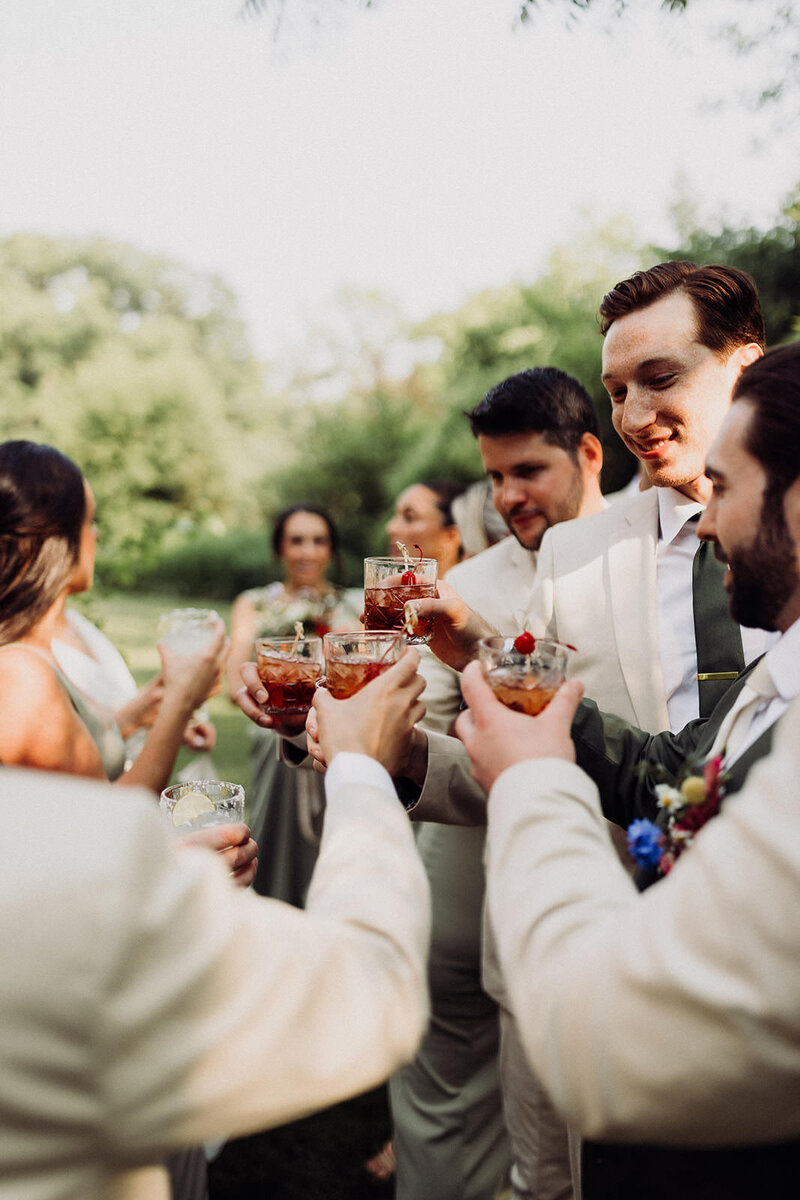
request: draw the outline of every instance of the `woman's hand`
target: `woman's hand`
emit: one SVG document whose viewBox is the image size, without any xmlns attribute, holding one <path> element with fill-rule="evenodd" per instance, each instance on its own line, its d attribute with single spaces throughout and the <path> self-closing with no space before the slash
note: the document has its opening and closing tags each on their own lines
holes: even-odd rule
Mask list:
<svg viewBox="0 0 800 1200">
<path fill-rule="evenodd" d="M 286 737 L 295 737 L 303 732 L 306 719 L 305 715 L 291 715 L 283 717 L 276 715 L 270 715 L 264 712 L 262 706 L 268 702 L 268 694 L 260 680 L 255 662 L 244 662 L 241 667 L 241 677 L 244 684 L 232 696 L 232 700 L 251 721 L 263 728 L 272 728 L 280 735 Z"/>
<path fill-rule="evenodd" d="M 203 649 L 193 654 L 177 654 L 164 642 L 157 643 L 163 666 L 164 696 L 179 696 L 187 708 L 187 716 L 219 688 L 230 644 L 226 636 L 225 625 L 221 619 L 217 622 L 215 630 Z"/>
<path fill-rule="evenodd" d="M 186 727 L 183 737 L 183 743 L 189 749 L 197 753 L 210 752 L 217 743 L 217 729 L 210 720 L 202 719 L 192 719 Z"/>
<path fill-rule="evenodd" d="M 134 698 L 113 713 L 122 737 L 127 738 L 138 729 L 151 727 L 157 715 L 164 693 L 164 681 L 161 673 L 142 687 Z"/>
</svg>

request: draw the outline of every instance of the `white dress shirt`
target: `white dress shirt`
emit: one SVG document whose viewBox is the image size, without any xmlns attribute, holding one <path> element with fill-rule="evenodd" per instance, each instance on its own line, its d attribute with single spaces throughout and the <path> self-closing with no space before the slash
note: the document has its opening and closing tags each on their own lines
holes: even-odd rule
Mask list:
<svg viewBox="0 0 800 1200">
<path fill-rule="evenodd" d="M 776 692 L 774 696 L 767 698 L 754 710 L 747 728 L 735 749 L 725 760 L 724 765 L 729 766 L 734 762 L 769 728 L 782 717 L 792 700 L 800 694 L 800 619 L 789 628 L 767 652 L 763 661 Z"/>
<path fill-rule="evenodd" d="M 657 589 L 659 632 L 659 653 L 666 690 L 667 707 L 672 731 L 678 733 L 689 721 L 699 717 L 699 697 L 697 681 L 697 652 L 695 643 L 692 580 L 694 558 L 699 545 L 696 524 L 690 519 L 703 511 L 703 506 L 671 488 L 658 488 L 659 536 L 657 551 Z M 742 627 L 741 632 L 745 666 L 762 653 L 777 640 L 763 631 Z"/>
</svg>

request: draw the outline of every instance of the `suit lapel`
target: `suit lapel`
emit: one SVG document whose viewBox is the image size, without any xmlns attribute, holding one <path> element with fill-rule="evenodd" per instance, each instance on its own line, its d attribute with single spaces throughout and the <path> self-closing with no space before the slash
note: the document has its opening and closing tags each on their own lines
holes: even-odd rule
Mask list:
<svg viewBox="0 0 800 1200">
<path fill-rule="evenodd" d="M 640 728 L 653 730 L 668 729 L 669 723 L 659 651 L 656 579 L 657 519 L 658 506 L 655 489 L 650 489 L 628 505 L 621 506 L 615 537 L 609 549 L 609 579 L 615 635 L 620 666 Z"/>
<path fill-rule="evenodd" d="M 718 731 L 729 711 L 733 708 L 739 695 L 755 667 L 764 655 L 756 659 L 738 676 L 703 727 L 703 731 L 697 743 L 697 756 L 700 761 L 707 759 L 713 746 Z M 774 733 L 779 722 L 773 722 L 725 771 L 725 792 L 727 796 L 738 791 L 743 785 L 750 770 L 755 762 L 770 753 Z"/>
</svg>

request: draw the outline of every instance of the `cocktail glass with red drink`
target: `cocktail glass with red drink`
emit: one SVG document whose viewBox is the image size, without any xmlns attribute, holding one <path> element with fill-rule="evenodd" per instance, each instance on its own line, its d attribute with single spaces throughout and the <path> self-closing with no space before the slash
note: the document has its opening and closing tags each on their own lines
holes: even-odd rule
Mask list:
<svg viewBox="0 0 800 1200">
<path fill-rule="evenodd" d="M 421 557 L 416 558 L 392 557 L 372 557 L 364 559 L 364 622 L 366 630 L 406 632 L 408 644 L 427 643 L 431 638 L 433 617 L 419 617 L 407 606 L 409 601 L 436 596 L 438 560 Z"/>
<path fill-rule="evenodd" d="M 278 732 L 293 734 L 301 731 L 312 702 L 316 685 L 322 674 L 322 640 L 317 636 L 295 638 L 264 638 L 256 641 L 257 671 L 261 682 L 268 694 L 268 701 L 263 707 L 264 712 L 273 717 L 273 725 Z"/>
<path fill-rule="evenodd" d="M 515 638 L 498 636 L 482 639 L 479 643 L 479 658 L 485 679 L 498 699 L 509 708 L 534 717 L 544 710 L 564 680 L 567 663 L 573 648 L 551 639 L 535 639 L 528 633 Z M 525 648 L 518 649 L 515 642 Z"/>
<path fill-rule="evenodd" d="M 404 633 L 373 631 L 327 634 L 323 638 L 325 663 L 325 686 L 335 699 L 346 699 L 353 695 L 401 658 L 406 648 L 406 639 Z"/>
</svg>

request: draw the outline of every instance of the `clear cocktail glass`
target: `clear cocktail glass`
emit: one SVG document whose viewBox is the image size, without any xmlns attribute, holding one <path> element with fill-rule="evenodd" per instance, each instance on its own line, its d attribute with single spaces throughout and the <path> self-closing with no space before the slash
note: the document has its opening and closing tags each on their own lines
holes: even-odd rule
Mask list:
<svg viewBox="0 0 800 1200">
<path fill-rule="evenodd" d="M 187 833 L 217 825 L 244 821 L 244 810 L 245 794 L 242 786 L 235 783 L 217 780 L 196 780 L 172 785 L 163 790 L 160 797 L 160 809 L 179 833 Z"/>
<path fill-rule="evenodd" d="M 436 596 L 438 565 L 437 559 L 424 558 L 406 559 L 402 557 L 370 557 L 364 559 L 364 622 L 366 630 L 406 632 L 409 644 L 427 643 L 432 637 L 433 617 L 419 618 L 405 607 L 410 600 Z"/>
<path fill-rule="evenodd" d="M 406 648 L 406 638 L 403 632 L 364 631 L 347 633 L 326 634 L 323 639 L 325 663 L 325 686 L 335 699 L 345 699 L 353 695 L 401 658 Z"/>
<path fill-rule="evenodd" d="M 273 717 L 273 726 L 279 733 L 294 734 L 302 732 L 312 702 L 317 682 L 322 677 L 322 641 L 318 636 L 309 637 L 263 638 L 256 641 L 257 671 L 261 682 L 268 694 L 268 702 L 262 706 L 264 712 Z"/>
<path fill-rule="evenodd" d="M 569 646 L 551 639 L 536 639 L 532 651 L 526 654 L 515 649 L 513 637 L 494 636 L 479 641 L 479 658 L 485 679 L 499 700 L 513 710 L 535 716 L 546 707 L 564 680 L 567 663 L 572 650 Z"/>
<path fill-rule="evenodd" d="M 158 625 L 158 637 L 167 644 L 174 653 L 183 656 L 193 655 L 202 651 L 214 636 L 220 615 L 213 609 L 181 608 L 160 614 Z M 210 720 L 208 708 L 203 705 L 194 712 L 192 720 L 206 722 Z"/>
</svg>

